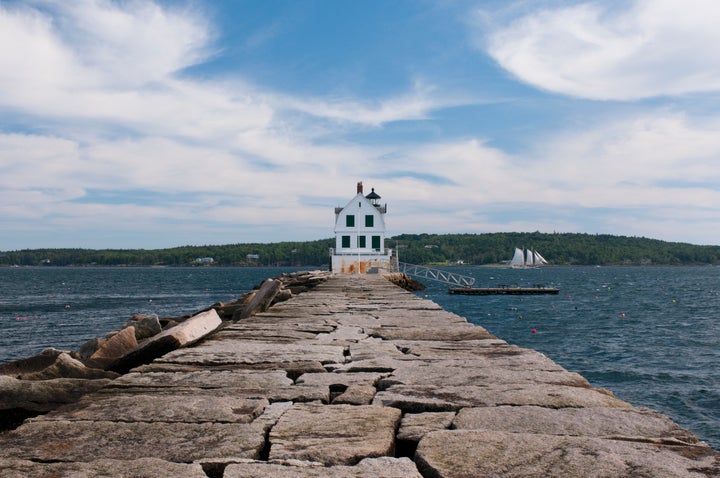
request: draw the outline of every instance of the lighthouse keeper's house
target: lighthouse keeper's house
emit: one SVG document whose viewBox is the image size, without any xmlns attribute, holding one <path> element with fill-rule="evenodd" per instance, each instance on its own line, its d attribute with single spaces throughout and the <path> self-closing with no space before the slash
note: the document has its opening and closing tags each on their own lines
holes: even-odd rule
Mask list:
<svg viewBox="0 0 720 478">
<path fill-rule="evenodd" d="M 380 205 L 380 196 L 372 189 L 370 194 L 364 196 L 362 182 L 357 182 L 357 195 L 344 207 L 335 207 L 335 227 L 336 241 L 335 248 L 331 249 L 331 269 L 333 273 L 357 273 L 392 272 L 392 249 L 385 249 L 385 233 L 386 229 L 384 217 L 387 211 L 387 205 Z"/>
</svg>

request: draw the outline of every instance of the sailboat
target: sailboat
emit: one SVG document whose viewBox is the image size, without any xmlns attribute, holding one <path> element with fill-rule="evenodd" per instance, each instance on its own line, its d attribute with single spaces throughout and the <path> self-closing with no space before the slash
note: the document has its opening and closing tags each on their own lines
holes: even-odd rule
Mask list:
<svg viewBox="0 0 720 478">
<path fill-rule="evenodd" d="M 530 268 L 537 267 L 548 264 L 547 260 L 537 251 L 530 249 L 519 248 L 515 247 L 514 255 L 509 265 L 513 268 Z"/>
</svg>

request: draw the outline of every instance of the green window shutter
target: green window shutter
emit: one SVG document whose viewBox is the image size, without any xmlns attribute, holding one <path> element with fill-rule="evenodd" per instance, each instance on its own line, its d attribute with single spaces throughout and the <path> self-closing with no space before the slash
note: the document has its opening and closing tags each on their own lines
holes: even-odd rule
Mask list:
<svg viewBox="0 0 720 478">
<path fill-rule="evenodd" d="M 342 246 L 342 248 L 350 248 L 350 236 L 342 236 L 341 240 Z"/>
<path fill-rule="evenodd" d="M 374 235 L 373 237 L 372 235 L 372 248 L 375 249 L 380 249 L 381 239 L 381 237 L 379 236 Z"/>
<path fill-rule="evenodd" d="M 359 241 L 359 247 L 361 248 L 365 248 L 366 246 L 366 236 L 360 236 L 358 237 Z"/>
<path fill-rule="evenodd" d="M 365 227 L 374 227 L 374 216 L 372 215 L 366 215 L 365 218 Z"/>
<path fill-rule="evenodd" d="M 346 227 L 354 227 L 355 225 L 355 216 L 353 215 L 347 215 L 346 218 Z"/>
</svg>

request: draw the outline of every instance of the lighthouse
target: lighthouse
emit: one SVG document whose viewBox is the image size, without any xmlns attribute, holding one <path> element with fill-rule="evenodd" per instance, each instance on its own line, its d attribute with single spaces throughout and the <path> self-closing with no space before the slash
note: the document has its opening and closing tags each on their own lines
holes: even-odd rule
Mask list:
<svg viewBox="0 0 720 478">
<path fill-rule="evenodd" d="M 335 247 L 330 251 L 331 259 L 331 268 L 334 273 L 366 273 L 391 272 L 391 264 L 392 250 L 385 248 L 385 216 L 388 206 L 379 204 L 381 198 L 373 188 L 369 194 L 364 195 L 362 182 L 357 182 L 357 195 L 343 207 L 335 207 L 335 230 L 336 240 Z"/>
</svg>

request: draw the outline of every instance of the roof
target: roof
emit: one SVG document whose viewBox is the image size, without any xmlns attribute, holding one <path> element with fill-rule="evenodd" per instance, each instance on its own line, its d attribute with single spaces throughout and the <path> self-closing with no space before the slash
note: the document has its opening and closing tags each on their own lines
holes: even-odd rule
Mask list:
<svg viewBox="0 0 720 478">
<path fill-rule="evenodd" d="M 382 197 L 375 193 L 374 189 L 373 187 L 371 193 L 366 196 L 366 198 L 371 200 L 375 199 L 379 199 Z"/>
</svg>

